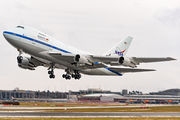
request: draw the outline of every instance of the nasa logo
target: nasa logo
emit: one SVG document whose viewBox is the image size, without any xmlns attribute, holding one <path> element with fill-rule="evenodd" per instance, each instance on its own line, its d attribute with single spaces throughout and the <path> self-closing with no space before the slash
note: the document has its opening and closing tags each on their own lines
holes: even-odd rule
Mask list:
<svg viewBox="0 0 180 120">
<path fill-rule="evenodd" d="M 114 54 L 118 54 L 119 56 L 123 56 L 123 52 L 124 53 L 126 49 L 123 51 L 121 51 L 119 47 L 117 47 Z"/>
</svg>

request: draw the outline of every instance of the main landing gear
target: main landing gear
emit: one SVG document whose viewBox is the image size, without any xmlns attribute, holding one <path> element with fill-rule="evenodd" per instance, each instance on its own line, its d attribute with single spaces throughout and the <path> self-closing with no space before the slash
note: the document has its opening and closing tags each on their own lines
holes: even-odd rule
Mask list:
<svg viewBox="0 0 180 120">
<path fill-rule="evenodd" d="M 64 74 L 61 76 L 67 80 L 70 80 L 72 78 L 79 80 L 81 77 L 81 75 L 78 70 L 73 70 L 68 68 L 65 70 L 66 74 Z M 54 72 L 54 68 L 55 70 L 54 64 L 52 64 L 51 67 L 48 68 L 49 72 L 48 70 L 49 78 L 54 79 L 55 77 Z"/>
<path fill-rule="evenodd" d="M 81 77 L 81 75 L 78 70 L 75 70 L 73 71 L 69 69 L 64 70 L 66 71 L 66 74 L 64 74 L 61 76 L 67 80 L 70 80 L 71 78 L 71 77 L 75 79 L 80 79 Z"/>
<path fill-rule="evenodd" d="M 76 79 L 80 79 L 81 77 L 81 73 L 80 75 L 79 71 L 75 70 L 74 73 L 73 75 L 72 73 L 72 78 Z"/>
<path fill-rule="evenodd" d="M 55 77 L 54 73 L 54 69 L 53 65 L 48 69 L 49 71 L 48 70 L 49 78 L 54 79 Z"/>
</svg>

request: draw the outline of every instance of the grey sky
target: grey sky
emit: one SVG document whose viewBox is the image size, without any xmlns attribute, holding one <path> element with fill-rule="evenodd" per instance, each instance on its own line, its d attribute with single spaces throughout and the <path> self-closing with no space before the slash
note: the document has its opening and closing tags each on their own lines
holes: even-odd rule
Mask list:
<svg viewBox="0 0 180 120">
<path fill-rule="evenodd" d="M 29 26 L 47 33 L 60 41 L 70 45 L 97 55 L 102 55 L 122 39 L 129 35 L 134 38 L 130 48 L 126 56 L 149 57 L 163 57 L 170 56 L 180 60 L 180 0 L 145 0 L 147 1 L 139 0 L 93 0 L 89 1 L 81 0 L 34 0 L 9 0 L 0 2 L 0 30 L 2 34 L 5 29 L 9 29 L 21 24 Z M 157 70 L 156 72 L 132 73 L 128 73 L 121 77 L 105 76 L 91 76 L 83 75 L 80 81 L 70 80 L 72 81 L 67 81 L 61 77 L 64 72 L 63 70 L 55 70 L 56 80 L 50 80 L 47 73 L 47 69 L 42 67 L 38 67 L 35 72 L 18 68 L 16 59 L 18 52 L 4 39 L 1 33 L 1 42 L 0 47 L 1 63 L 0 81 L 1 79 L 0 89 L 13 89 L 17 87 L 28 90 L 44 90 L 49 88 L 50 90 L 54 91 L 55 89 L 59 91 L 75 90 L 91 88 L 99 88 L 115 91 L 119 91 L 122 89 L 135 90 L 139 90 L 146 92 L 162 90 L 172 88 L 180 88 L 180 64 L 179 60 L 171 62 L 167 62 L 148 64 L 141 64 L 138 68 L 153 68 Z"/>
</svg>

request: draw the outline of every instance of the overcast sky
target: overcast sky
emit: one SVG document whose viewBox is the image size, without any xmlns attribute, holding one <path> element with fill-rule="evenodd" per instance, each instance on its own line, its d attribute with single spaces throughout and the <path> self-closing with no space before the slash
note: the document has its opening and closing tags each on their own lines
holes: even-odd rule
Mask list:
<svg viewBox="0 0 180 120">
<path fill-rule="evenodd" d="M 0 75 L 0 89 L 7 90 L 13 89 L 16 87 L 27 90 L 38 90 L 65 91 L 72 90 L 76 91 L 80 89 L 95 88 L 102 88 L 103 90 L 120 91 L 123 89 L 134 90 L 139 90 L 145 93 L 150 92 L 155 92 L 172 88 L 180 88 L 180 9 L 180 0 L 88 0 L 90 1 L 84 0 L 4 0 L 0 2 L 0 30 L 2 34 L 5 29 L 10 29 L 18 25 L 26 25 L 42 31 L 52 36 L 62 42 L 97 55 L 102 55 L 119 41 L 128 36 L 133 36 L 133 41 L 126 56 L 133 57 L 172 57 L 179 60 L 175 61 L 158 63 L 142 64 L 137 67 L 140 68 L 152 68 L 158 70 L 154 72 L 128 73 L 123 76 L 93 76 L 83 75 L 79 81 L 73 79 L 67 81 L 61 77 L 65 70 L 55 70 L 56 77 L 54 80 L 50 79 L 47 73 L 47 68 L 39 67 L 34 71 L 25 70 L 18 67 L 16 57 L 17 59 L 18 54 L 17 50 L 10 45 L 4 38 L 1 33 L 0 38 L 1 42 L 0 47 L 0 55 L 1 57 L 0 62 L 1 66 Z"/>
</svg>

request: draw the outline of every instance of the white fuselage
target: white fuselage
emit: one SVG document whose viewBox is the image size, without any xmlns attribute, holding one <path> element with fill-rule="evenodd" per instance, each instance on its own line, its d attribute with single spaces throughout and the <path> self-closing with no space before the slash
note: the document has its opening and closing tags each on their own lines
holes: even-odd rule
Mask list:
<svg viewBox="0 0 180 120">
<path fill-rule="evenodd" d="M 50 55 L 49 56 L 49 52 L 53 51 L 57 52 L 66 53 L 78 54 L 87 55 L 92 55 L 92 54 L 78 49 L 67 45 L 42 32 L 35 29 L 29 27 L 19 28 L 18 27 L 16 28 L 4 31 L 3 35 L 10 44 L 16 48 L 36 58 L 39 58 L 42 62 L 51 63 L 56 63 L 56 67 L 57 67 L 60 69 L 65 69 L 67 68 L 79 70 L 82 73 L 90 75 L 117 75 L 121 76 L 122 74 L 115 72 L 106 68 L 86 69 L 82 69 L 84 68 L 74 66 L 70 63 L 69 62 L 58 59 Z"/>
</svg>

